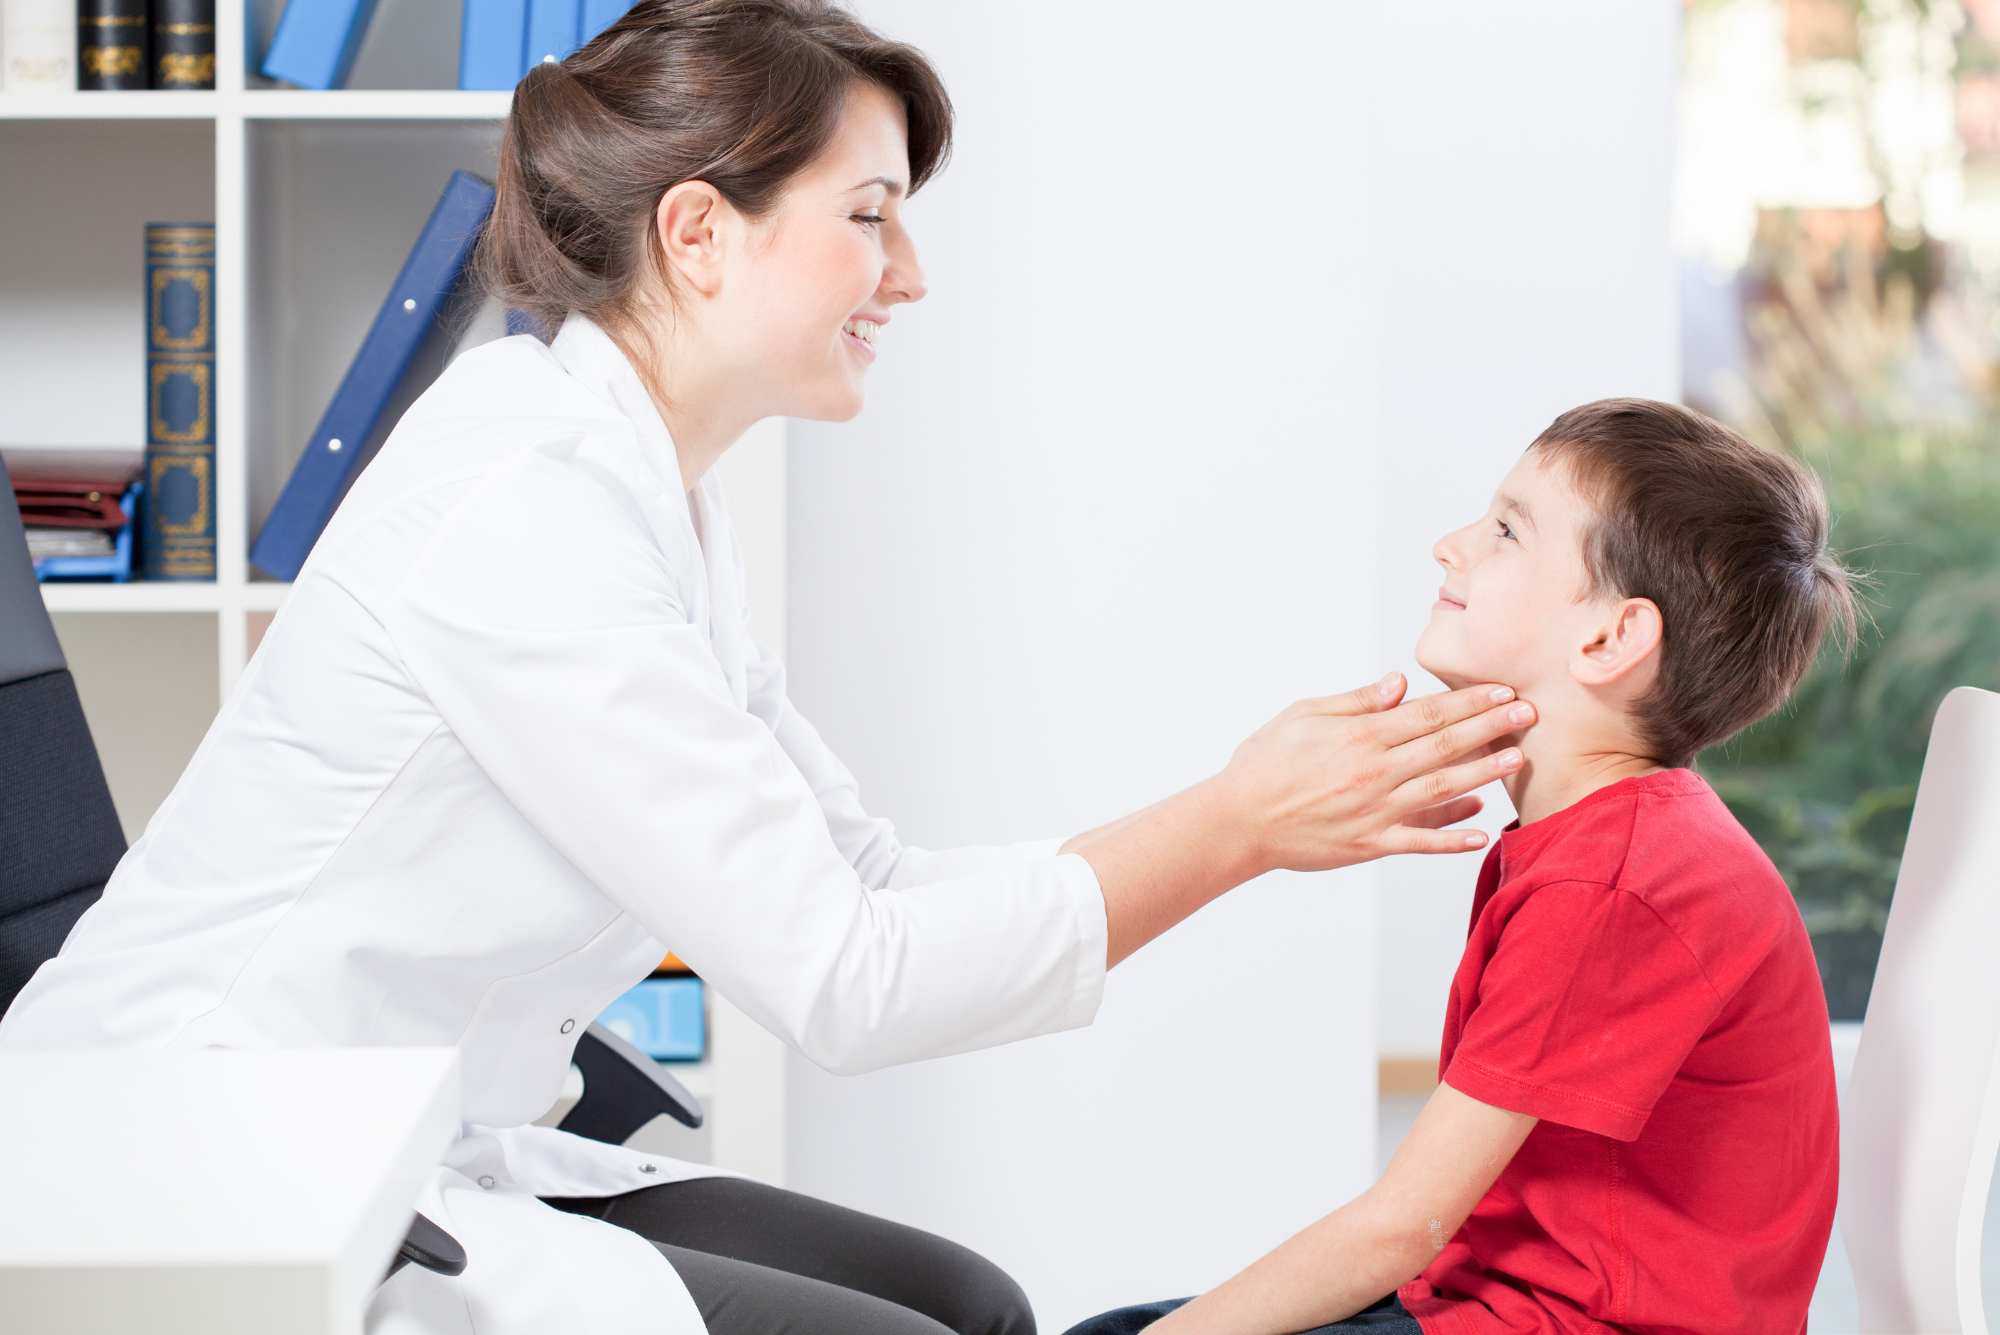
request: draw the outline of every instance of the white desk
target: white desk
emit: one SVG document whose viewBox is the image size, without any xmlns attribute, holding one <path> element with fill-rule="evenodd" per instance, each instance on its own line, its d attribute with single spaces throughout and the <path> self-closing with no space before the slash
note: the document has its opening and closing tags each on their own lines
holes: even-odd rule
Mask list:
<svg viewBox="0 0 2000 1335">
<path fill-rule="evenodd" d="M 458 1131 L 458 1066 L 453 1049 L 354 1049 L 319 1051 L 0 1051 L 0 1331 L 27 1335 L 351 1335 L 405 1232 L 419 1187 Z"/>
</svg>

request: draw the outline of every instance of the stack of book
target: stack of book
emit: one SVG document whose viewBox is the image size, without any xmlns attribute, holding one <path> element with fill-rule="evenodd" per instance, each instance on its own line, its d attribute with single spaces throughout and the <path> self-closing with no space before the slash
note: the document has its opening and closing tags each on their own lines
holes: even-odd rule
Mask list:
<svg viewBox="0 0 2000 1335">
<path fill-rule="evenodd" d="M 634 0 L 463 0 L 459 88 L 475 90 L 511 90 L 535 62 L 564 59 L 624 14 Z M 376 0 L 288 0 L 261 68 L 263 75 L 302 88 L 325 90 L 345 87 L 374 10 Z"/>
<path fill-rule="evenodd" d="M 0 0 L 0 92 L 76 90 L 211 89 L 215 86 L 215 0 Z"/>
<path fill-rule="evenodd" d="M 135 516 L 142 491 L 143 453 L 136 449 L 10 449 L 0 450 L 20 513 L 38 580 L 129 580 L 133 569 Z"/>
</svg>

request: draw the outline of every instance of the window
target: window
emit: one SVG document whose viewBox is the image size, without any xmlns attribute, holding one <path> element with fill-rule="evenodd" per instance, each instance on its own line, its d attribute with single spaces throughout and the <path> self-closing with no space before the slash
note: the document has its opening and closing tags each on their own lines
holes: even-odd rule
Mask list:
<svg viewBox="0 0 2000 1335">
<path fill-rule="evenodd" d="M 1851 567 L 1866 572 L 1872 623 L 1849 654 L 1824 653 L 1786 709 L 1699 760 L 1699 767 L 1788 878 L 1812 934 L 1834 1019 L 1862 1018 L 1935 707 L 1952 686 L 2000 687 L 2000 0 L 1689 0 L 1685 15 L 1675 233 L 1680 259 L 1685 400 L 1767 446 L 1803 457 L 1824 479 L 1835 514 L 1833 541 Z"/>
</svg>

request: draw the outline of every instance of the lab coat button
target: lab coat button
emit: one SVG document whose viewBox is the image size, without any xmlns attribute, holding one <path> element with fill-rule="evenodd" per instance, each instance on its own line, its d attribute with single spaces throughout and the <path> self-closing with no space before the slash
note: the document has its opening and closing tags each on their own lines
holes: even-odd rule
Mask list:
<svg viewBox="0 0 2000 1335">
<path fill-rule="evenodd" d="M 647 1163 L 640 1166 L 639 1172 L 651 1174 L 658 1172 L 655 1164 Z"/>
<path fill-rule="evenodd" d="M 485 1190 L 490 1190 L 495 1187 L 496 1181 L 493 1176 L 483 1175 L 477 1179 L 479 1187 Z"/>
<path fill-rule="evenodd" d="M 575 1027 L 575 1023 L 574 1019 L 567 1019 L 561 1025 L 560 1032 L 566 1035 L 572 1032 Z"/>
</svg>

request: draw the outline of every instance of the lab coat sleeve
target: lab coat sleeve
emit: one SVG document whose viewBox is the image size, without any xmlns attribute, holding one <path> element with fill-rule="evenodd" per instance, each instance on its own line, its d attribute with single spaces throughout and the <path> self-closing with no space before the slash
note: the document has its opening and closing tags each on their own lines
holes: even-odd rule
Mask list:
<svg viewBox="0 0 2000 1335">
<path fill-rule="evenodd" d="M 811 788 L 835 844 L 864 884 L 874 889 L 900 889 L 959 878 L 1056 856 L 1061 839 L 1004 846 L 978 846 L 932 851 L 901 843 L 890 820 L 869 815 L 861 803 L 857 781 L 788 698 L 785 669 L 779 656 L 760 644 L 748 676 L 749 710 L 766 725 Z"/>
<path fill-rule="evenodd" d="M 584 439 L 524 451 L 458 502 L 382 608 L 406 668 L 487 775 L 538 832 L 606 894 L 752 1017 L 829 1071 L 849 1073 L 989 1046 L 1089 1023 L 1101 999 L 1105 959 L 1104 902 L 1088 864 L 1076 856 L 1032 859 L 899 891 L 871 888 L 841 852 L 812 785 L 766 723 L 736 703 L 703 634 L 688 622 L 661 507 L 681 498 L 648 494 Z"/>
</svg>

